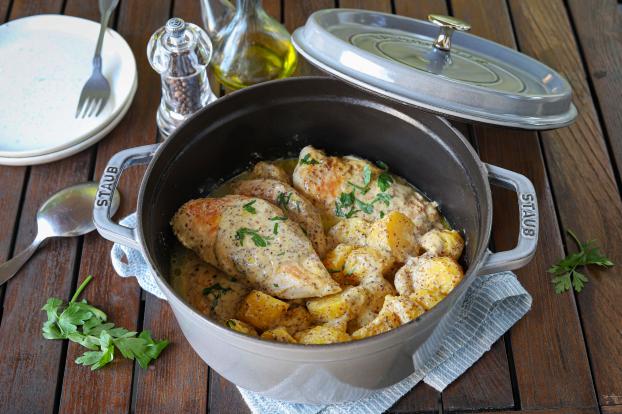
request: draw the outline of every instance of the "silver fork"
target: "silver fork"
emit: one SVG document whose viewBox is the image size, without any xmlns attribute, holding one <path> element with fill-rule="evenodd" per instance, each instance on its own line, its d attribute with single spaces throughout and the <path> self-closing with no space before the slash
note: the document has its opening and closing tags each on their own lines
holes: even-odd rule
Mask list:
<svg viewBox="0 0 622 414">
<path fill-rule="evenodd" d="M 102 65 L 101 52 L 103 42 L 103 38 L 107 28 L 109 20 L 114 10 L 118 4 L 120 0 L 99 0 L 99 6 L 101 17 L 100 30 L 96 47 L 92 62 L 93 70 L 91 76 L 85 84 L 82 90 L 77 107 L 75 118 L 83 117 L 99 116 L 106 104 L 110 96 L 110 87 L 109 83 L 102 73 L 101 69 Z"/>
</svg>

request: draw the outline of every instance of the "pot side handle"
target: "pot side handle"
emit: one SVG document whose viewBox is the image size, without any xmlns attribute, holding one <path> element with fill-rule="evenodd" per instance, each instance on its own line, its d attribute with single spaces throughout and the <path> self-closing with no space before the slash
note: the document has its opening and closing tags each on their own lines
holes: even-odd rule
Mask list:
<svg viewBox="0 0 622 414">
<path fill-rule="evenodd" d="M 123 226 L 116 223 L 111 220 L 111 213 L 112 197 L 117 187 L 122 173 L 128 168 L 134 165 L 146 164 L 152 159 L 155 152 L 161 144 L 155 144 L 127 149 L 119 152 L 110 159 L 100 179 L 97 195 L 95 199 L 93 214 L 94 223 L 101 236 L 109 240 L 140 251 L 140 245 L 136 235 L 135 229 Z"/>
<path fill-rule="evenodd" d="M 526 265 L 532 258 L 537 247 L 539 227 L 539 217 L 536 194 L 534 187 L 530 180 L 521 174 L 485 163 L 491 184 L 515 191 L 517 193 L 519 212 L 519 221 L 520 225 L 517 246 L 511 250 L 501 252 L 491 253 L 486 257 L 478 273 L 482 275 L 520 268 Z"/>
</svg>

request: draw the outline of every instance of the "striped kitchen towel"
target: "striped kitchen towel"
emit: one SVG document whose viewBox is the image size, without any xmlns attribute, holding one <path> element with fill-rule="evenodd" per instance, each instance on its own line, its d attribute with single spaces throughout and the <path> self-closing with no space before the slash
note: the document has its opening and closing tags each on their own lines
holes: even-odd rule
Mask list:
<svg viewBox="0 0 622 414">
<path fill-rule="evenodd" d="M 362 400 L 334 405 L 319 405 L 299 404 L 279 401 L 239 388 L 244 399 L 254 414 L 378 414 L 384 412 L 422 380 L 440 392 L 468 369 L 512 326 L 527 313 L 531 306 L 532 298 L 518 281 L 513 272 L 503 272 L 495 274 L 477 277 L 469 288 L 461 305 L 454 307 L 441 323 L 447 325 L 448 329 L 437 329 L 436 332 L 446 332 L 442 338 L 432 338 L 417 351 L 413 357 L 416 370 L 413 374 L 397 384 L 381 390 Z M 118 274 L 124 277 L 135 276 L 142 288 L 159 297 L 164 298 L 140 252 L 114 243 L 111 255 L 113 265 Z M 135 227 L 135 215 L 133 214 L 120 221 L 124 226 Z M 437 344 L 435 349 L 431 349 L 429 344 Z"/>
</svg>

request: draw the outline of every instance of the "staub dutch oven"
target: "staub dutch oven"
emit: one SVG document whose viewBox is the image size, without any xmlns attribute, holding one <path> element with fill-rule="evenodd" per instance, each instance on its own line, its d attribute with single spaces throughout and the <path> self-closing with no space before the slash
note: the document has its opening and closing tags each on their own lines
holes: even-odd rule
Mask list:
<svg viewBox="0 0 622 414">
<path fill-rule="evenodd" d="M 538 209 L 533 184 L 524 176 L 482 162 L 464 137 L 444 118 L 421 108 L 412 98 L 398 100 L 395 93 L 389 94 L 390 98 L 366 91 L 332 78 L 308 77 L 269 82 L 227 95 L 206 107 L 175 131 L 164 143 L 124 150 L 113 157 L 104 170 L 94 210 L 94 219 L 99 232 L 105 238 L 141 251 L 150 266 L 156 281 L 171 306 L 185 336 L 196 352 L 217 372 L 238 386 L 283 400 L 312 403 L 332 403 L 363 398 L 375 390 L 392 385 L 411 374 L 446 331 L 444 321 L 450 311 L 458 306 L 470 284 L 479 275 L 522 267 L 530 260 L 536 248 L 538 233 Z M 300 149 L 309 144 L 337 155 L 354 154 L 363 158 L 385 161 L 394 173 L 405 178 L 438 203 L 441 211 L 455 227 L 462 231 L 466 239 L 464 280 L 442 301 L 418 319 L 386 333 L 359 341 L 329 345 L 296 345 L 265 341 L 238 333 L 214 322 L 194 309 L 172 289 L 168 281 L 171 247 L 175 241 L 169 223 L 176 210 L 187 200 L 206 196 L 216 184 L 246 169 L 258 160 L 297 156 Z M 491 183 L 516 191 L 520 216 L 517 246 L 510 251 L 491 253 L 488 246 L 492 223 Z M 147 167 L 138 195 L 136 229 L 121 226 L 110 220 L 111 196 L 124 170 L 133 165 L 147 163 Z M 392 16 L 350 10 L 345 13 L 360 13 L 364 30 L 379 30 Z M 293 35 L 298 48 L 307 28 L 316 32 L 325 14 L 319 13 Z M 306 42 L 304 55 L 313 59 L 310 42 Z M 407 19 L 428 30 L 429 23 Z M 454 40 L 458 48 L 466 34 Z M 360 56 L 371 58 L 366 52 L 359 50 Z M 559 123 L 569 123 L 568 116 Z"/>
</svg>

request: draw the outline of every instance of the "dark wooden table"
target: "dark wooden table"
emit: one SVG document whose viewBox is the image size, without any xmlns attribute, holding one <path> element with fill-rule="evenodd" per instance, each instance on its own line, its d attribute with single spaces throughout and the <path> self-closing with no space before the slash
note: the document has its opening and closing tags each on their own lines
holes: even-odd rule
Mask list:
<svg viewBox="0 0 622 414">
<path fill-rule="evenodd" d="M 555 295 L 546 269 L 576 247 L 563 230 L 571 228 L 583 239 L 598 239 L 603 249 L 615 263 L 622 263 L 622 203 L 620 197 L 620 170 L 622 158 L 622 6 L 615 0 L 497 0 L 264 0 L 266 9 L 291 30 L 301 25 L 312 11 L 335 6 L 372 9 L 423 18 L 429 13 L 453 14 L 472 23 L 473 33 L 523 51 L 563 73 L 573 86 L 579 117 L 571 127 L 539 133 L 459 125 L 476 146 L 483 160 L 530 176 L 537 189 L 541 213 L 540 244 L 534 260 L 516 274 L 533 297 L 533 309 L 480 360 L 470 370 L 441 394 L 421 384 L 391 408 L 391 412 L 511 411 L 553 413 L 622 413 L 622 281 L 620 267 L 605 271 L 588 269 L 590 281 L 582 293 Z M 94 233 L 82 238 L 51 241 L 0 292 L 0 413 L 42 413 L 53 412 L 240 413 L 249 412 L 235 387 L 206 366 L 193 352 L 179 330 L 167 303 L 141 291 L 134 279 L 122 279 L 115 275 L 108 258 L 111 244 Z M 8 259 L 34 239 L 36 209 L 52 193 L 68 185 L 99 177 L 110 156 L 124 148 L 156 142 L 155 112 L 160 98 L 159 80 L 146 61 L 145 48 L 149 35 L 172 15 L 200 24 L 199 0 L 122 0 L 112 24 L 131 45 L 138 63 L 139 87 L 133 106 L 118 127 L 102 142 L 68 159 L 46 165 L 30 167 L 0 167 L 0 260 Z M 97 278 L 86 291 L 86 299 L 104 309 L 117 324 L 133 329 L 150 329 L 155 336 L 169 338 L 172 344 L 148 371 L 122 358 L 96 373 L 73 362 L 81 350 L 74 344 L 44 340 L 39 333 L 44 316 L 40 309 L 49 296 L 68 298 L 78 283 L 90 273 Z M 63 13 L 99 21 L 97 0 L 0 0 L 0 22 L 40 13 Z M 499 190 L 495 195 L 494 245 L 498 249 L 510 248 L 518 231 L 514 195 Z M 125 175 L 120 188 L 124 197 L 119 217 L 133 212 L 142 171 L 138 169 Z M 298 72 L 302 75 L 318 73 L 303 61 Z"/>
</svg>

